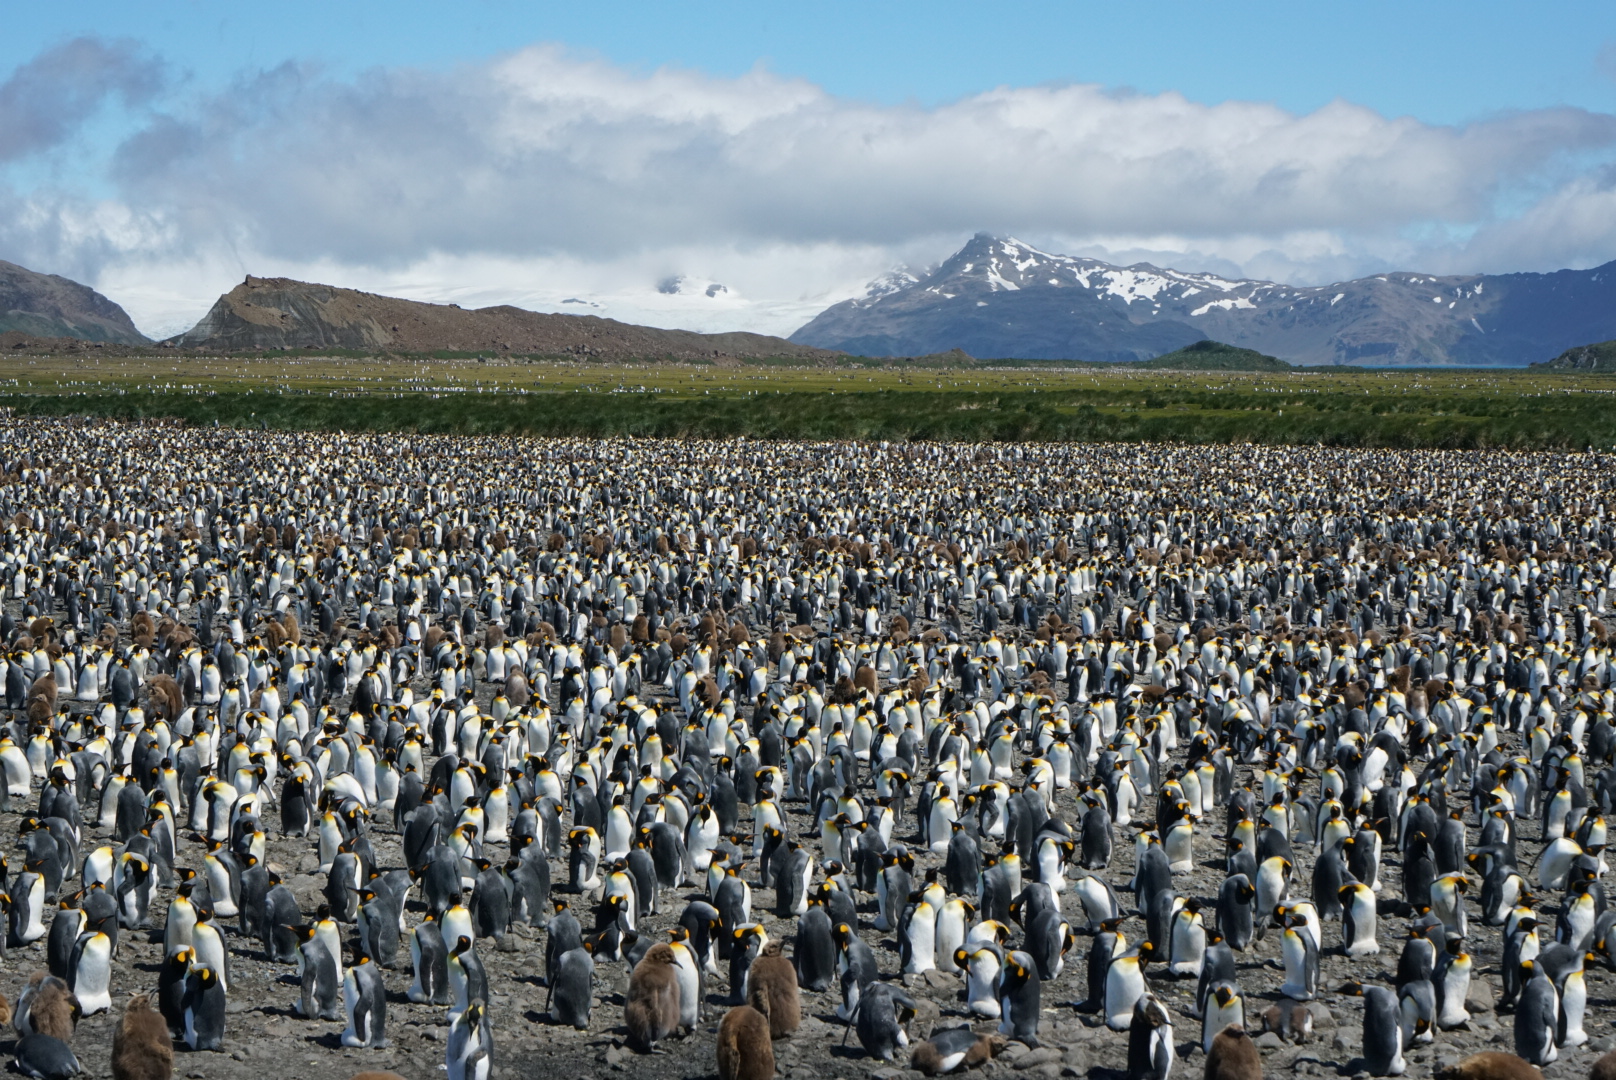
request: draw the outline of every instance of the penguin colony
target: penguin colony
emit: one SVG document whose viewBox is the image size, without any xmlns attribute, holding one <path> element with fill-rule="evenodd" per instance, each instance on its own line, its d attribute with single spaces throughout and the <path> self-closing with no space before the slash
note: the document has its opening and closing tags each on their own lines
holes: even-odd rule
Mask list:
<svg viewBox="0 0 1616 1080">
<path fill-rule="evenodd" d="M 1474 1078 L 1616 1074 L 1604 1013 L 1616 959 L 1603 856 L 1616 789 L 1616 671 L 1605 621 L 1616 598 L 1612 461 L 1591 455 L 1398 453 L 1247 448 L 884 446 L 252 434 L 74 421 L 8 421 L 0 453 L 0 633 L 5 701 L 0 784 L 10 854 L 0 865 L 16 1067 L 26 1075 L 159 1078 L 234 1051 L 246 1072 L 492 1077 L 669 1072 L 747 1080 L 907 1067 L 929 1076 L 1014 1062 L 1038 1075 L 1220 1076 L 1347 1071 Z"/>
</svg>

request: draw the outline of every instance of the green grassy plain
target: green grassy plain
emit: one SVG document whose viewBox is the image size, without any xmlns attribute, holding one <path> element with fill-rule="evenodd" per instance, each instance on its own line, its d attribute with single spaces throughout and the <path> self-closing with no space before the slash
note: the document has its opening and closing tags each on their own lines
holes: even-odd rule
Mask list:
<svg viewBox="0 0 1616 1080">
<path fill-rule="evenodd" d="M 804 438 L 1242 442 L 1408 447 L 1610 448 L 1616 445 L 1616 376 L 1536 370 L 1309 370 L 1271 373 L 1158 371 L 1026 362 L 961 364 L 848 361 L 830 365 L 571 362 L 520 358 L 307 356 L 279 354 L 215 357 L 155 353 L 121 357 L 0 355 L 0 404 L 19 414 L 157 418 L 248 428 L 386 430 L 466 433 Z"/>
</svg>

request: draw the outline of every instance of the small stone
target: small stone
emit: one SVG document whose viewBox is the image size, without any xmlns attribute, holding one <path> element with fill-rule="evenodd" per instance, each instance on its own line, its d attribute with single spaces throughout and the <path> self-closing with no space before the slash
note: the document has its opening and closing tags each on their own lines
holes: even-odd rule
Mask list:
<svg viewBox="0 0 1616 1080">
<path fill-rule="evenodd" d="M 437 1030 L 434 1028 L 429 1028 L 421 1030 L 421 1036 L 424 1040 L 431 1041 L 438 1041 L 439 1037 Z"/>
<path fill-rule="evenodd" d="M 895 1067 L 889 1066 L 876 1070 L 871 1074 L 872 1080 L 903 1080 L 905 1070 Z"/>
<path fill-rule="evenodd" d="M 935 969 L 931 969 L 922 974 L 926 986 L 930 989 L 937 992 L 950 992 L 959 988 L 959 981 L 956 977 Z"/>
<path fill-rule="evenodd" d="M 619 1047 L 612 1047 L 605 1052 L 605 1059 L 608 1064 L 616 1064 L 624 1060 L 625 1054 L 623 1049 Z"/>
<path fill-rule="evenodd" d="M 1270 1031 L 1260 1034 L 1253 1039 L 1253 1043 L 1260 1051 L 1272 1051 L 1282 1049 L 1285 1044 L 1278 1034 Z"/>
<path fill-rule="evenodd" d="M 1337 1026 L 1335 1017 L 1332 1011 L 1325 1003 L 1319 1001 L 1307 1002 L 1307 1008 L 1313 1020 L 1314 1031 L 1334 1030 Z"/>
<path fill-rule="evenodd" d="M 915 1015 L 911 1023 L 910 1034 L 918 1034 L 923 1037 L 928 1038 L 940 1019 L 940 1009 L 935 1002 L 925 998 L 918 998 L 915 1003 Z"/>
<path fill-rule="evenodd" d="M 1471 1023 L 1479 1029 L 1488 1030 L 1492 1030 L 1498 1028 L 1498 1022 L 1491 1012 L 1472 1016 Z"/>
<path fill-rule="evenodd" d="M 230 1054 L 231 1058 L 236 1061 L 245 1061 L 248 1055 L 242 1050 L 237 1049 Z"/>
<path fill-rule="evenodd" d="M 1025 1044 L 1018 1042 L 1011 1042 L 1006 1048 L 1003 1053 L 997 1056 L 1008 1062 L 1015 1062 L 1032 1051 Z"/>
<path fill-rule="evenodd" d="M 1038 1066 L 1057 1061 L 1061 1058 L 1059 1053 L 1051 1047 L 1041 1047 L 1018 1056 L 1014 1062 L 1014 1068 L 1019 1071 L 1031 1069 Z"/>
<path fill-rule="evenodd" d="M 1331 1044 L 1332 1048 L 1337 1051 L 1344 1051 L 1350 1048 L 1348 1041 L 1343 1035 L 1337 1034 L 1332 1040 Z"/>
<path fill-rule="evenodd" d="M 1606 1036 L 1592 1041 L 1587 1045 L 1590 1051 L 1603 1054 L 1608 1052 L 1616 1048 L 1616 1036 Z"/>
</svg>

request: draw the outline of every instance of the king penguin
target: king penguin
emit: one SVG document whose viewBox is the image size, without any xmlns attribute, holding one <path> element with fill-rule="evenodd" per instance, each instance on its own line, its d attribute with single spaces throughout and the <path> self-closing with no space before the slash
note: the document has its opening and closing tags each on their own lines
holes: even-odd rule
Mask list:
<svg viewBox="0 0 1616 1080">
<path fill-rule="evenodd" d="M 1145 991 L 1144 964 L 1150 944 L 1146 942 L 1133 952 L 1113 959 L 1106 972 L 1105 985 L 1104 1014 L 1107 1027 L 1116 1031 L 1127 1031 L 1131 1026 L 1134 1006 Z"/>
<path fill-rule="evenodd" d="M 1531 1064 L 1541 1067 L 1557 1060 L 1558 1054 L 1556 1039 L 1559 1017 L 1558 995 L 1544 968 L 1531 959 L 1521 962 L 1523 983 L 1514 1017 L 1514 1041 L 1516 1054 Z"/>
<path fill-rule="evenodd" d="M 1135 1005 L 1129 1032 L 1128 1061 L 1128 1075 L 1131 1080 L 1167 1080 L 1175 1058 L 1174 1032 L 1169 1012 L 1154 995 L 1146 992 Z"/>
<path fill-rule="evenodd" d="M 1354 882 L 1340 887 L 1340 903 L 1342 914 L 1342 943 L 1344 952 L 1350 957 L 1359 957 L 1377 954 L 1380 950 L 1376 935 L 1376 899 L 1372 890 L 1362 883 Z"/>
<path fill-rule="evenodd" d="M 1297 1001 L 1310 1001 L 1316 996 L 1318 988 L 1319 962 L 1317 945 L 1303 919 L 1294 916 L 1287 919 L 1281 948 L 1286 978 L 1280 989 L 1281 994 Z"/>
<path fill-rule="evenodd" d="M 1403 1055 L 1403 1033 L 1398 997 L 1385 987 L 1371 985 L 1361 987 L 1364 1004 L 1362 1050 L 1367 1069 L 1371 1075 L 1381 1077 L 1402 1075 L 1406 1067 Z"/>
<path fill-rule="evenodd" d="M 587 943 L 562 954 L 559 958 L 555 973 L 551 978 L 549 1011 L 553 1022 L 571 1025 L 579 1030 L 587 1029 L 590 1023 L 594 984 L 595 965 Z"/>
<path fill-rule="evenodd" d="M 1231 1026 L 1245 1030 L 1244 1002 L 1233 983 L 1223 982 L 1213 987 L 1203 1006 L 1201 1046 L 1204 1052 L 1210 1054 L 1217 1036 Z"/>
<path fill-rule="evenodd" d="M 1007 957 L 999 977 L 998 996 L 1000 1016 L 999 1032 L 1032 1048 L 1038 1048 L 1037 1032 L 1041 1011 L 1041 984 L 1032 959 L 1026 952 L 1012 951 Z"/>
<path fill-rule="evenodd" d="M 385 1035 L 386 1011 L 386 988 L 378 966 L 367 957 L 361 957 L 347 970 L 343 990 L 347 1027 L 341 1037 L 342 1045 L 349 1047 L 385 1048 L 389 1045 Z"/>
<path fill-rule="evenodd" d="M 110 984 L 112 941 L 105 933 L 92 932 L 81 935 L 75 946 L 69 983 L 79 1003 L 81 1015 L 88 1016 L 109 1010 L 111 1006 L 109 988 Z"/>
<path fill-rule="evenodd" d="M 184 1041 L 192 1051 L 221 1050 L 226 1020 L 226 991 L 216 972 L 205 966 L 193 966 L 188 975 L 182 1004 Z"/>
</svg>

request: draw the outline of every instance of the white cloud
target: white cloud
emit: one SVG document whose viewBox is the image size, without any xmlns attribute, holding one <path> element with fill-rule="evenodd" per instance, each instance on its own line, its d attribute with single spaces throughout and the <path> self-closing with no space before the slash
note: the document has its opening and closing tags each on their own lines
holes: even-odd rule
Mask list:
<svg viewBox="0 0 1616 1080">
<path fill-rule="evenodd" d="M 933 108 L 881 106 L 835 98 L 809 83 L 757 70 L 735 79 L 670 68 L 643 74 L 543 45 L 448 72 L 384 69 L 345 83 L 295 65 L 255 74 L 217 95 L 165 100 L 112 153 L 99 197 L 37 181 L 0 194 L 0 256 L 83 277 L 128 306 L 140 325 L 160 333 L 192 320 L 244 272 L 303 276 L 428 299 L 516 303 L 548 310 L 583 310 L 563 299 L 591 300 L 612 317 L 705 329 L 748 328 L 784 332 L 894 263 L 930 263 L 977 230 L 1013 232 L 1064 250 L 1313 283 L 1390 268 L 1497 271 L 1591 264 L 1616 256 L 1616 201 L 1598 172 L 1616 144 L 1616 118 L 1567 108 L 1511 114 L 1460 127 L 1432 126 L 1339 102 L 1301 116 L 1264 103 L 1201 105 L 1176 94 L 1116 94 L 1088 84 L 999 89 Z M 654 285 L 672 274 L 729 289 L 710 298 L 698 289 L 664 297 Z"/>
</svg>

